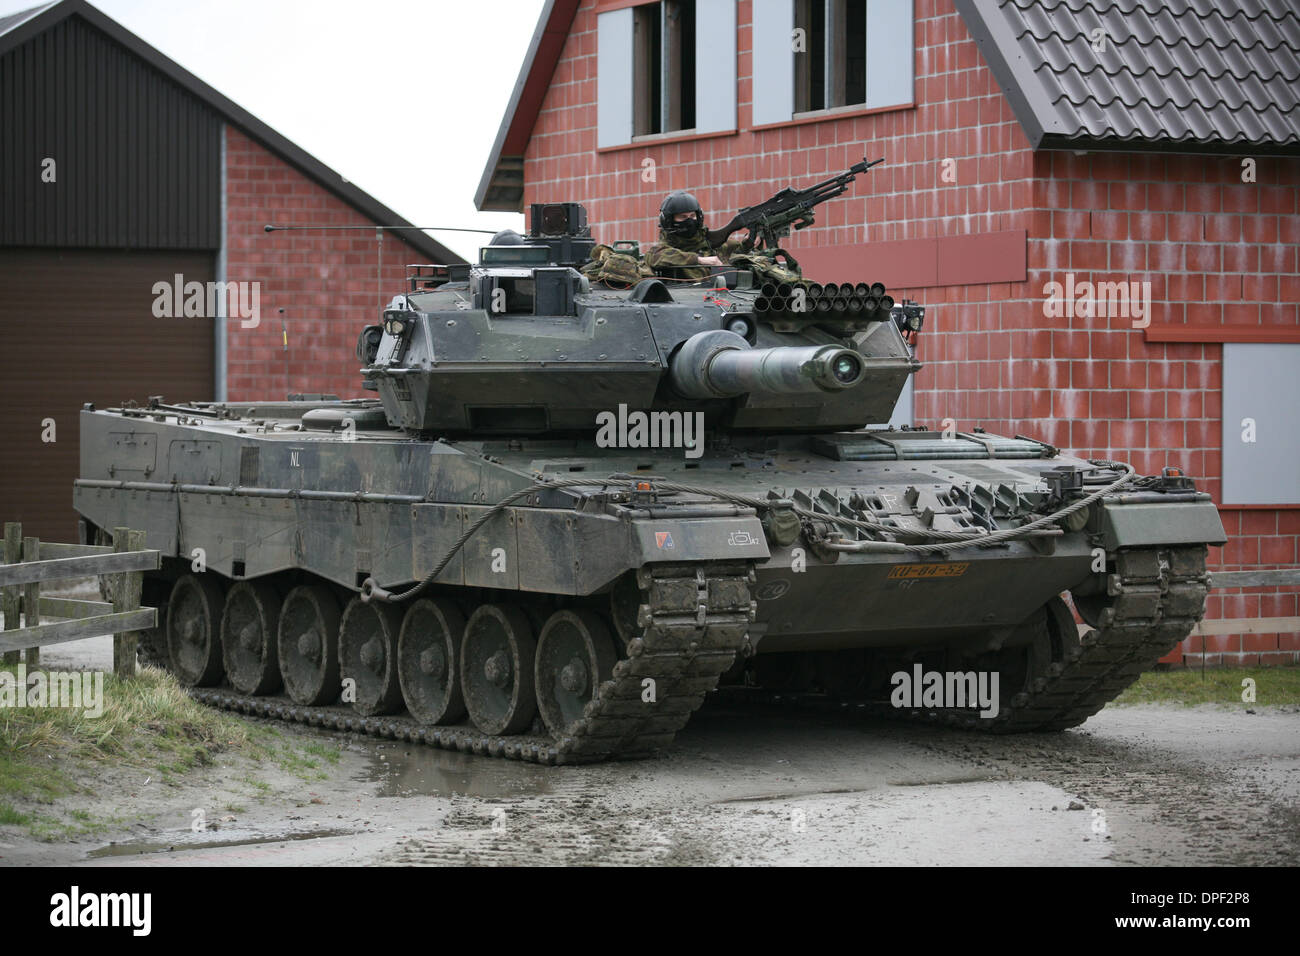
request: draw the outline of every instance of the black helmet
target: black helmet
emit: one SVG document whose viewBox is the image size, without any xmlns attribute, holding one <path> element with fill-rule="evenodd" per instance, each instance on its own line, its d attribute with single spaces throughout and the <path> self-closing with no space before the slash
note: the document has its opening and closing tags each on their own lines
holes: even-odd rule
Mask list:
<svg viewBox="0 0 1300 956">
<path fill-rule="evenodd" d="M 490 245 L 520 245 L 524 244 L 524 239 L 514 229 L 505 229 L 496 233 L 490 242 Z"/>
<path fill-rule="evenodd" d="M 704 219 L 701 206 L 693 195 L 684 191 L 676 191 L 665 197 L 660 208 L 660 227 L 666 235 L 687 238 L 691 237 L 703 230 Z M 694 217 L 680 222 L 675 221 L 675 216 L 685 212 L 694 212 Z"/>
</svg>

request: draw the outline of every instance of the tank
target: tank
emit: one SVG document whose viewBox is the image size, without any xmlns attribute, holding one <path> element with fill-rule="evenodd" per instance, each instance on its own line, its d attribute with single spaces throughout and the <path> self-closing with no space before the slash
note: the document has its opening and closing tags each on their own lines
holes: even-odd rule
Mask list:
<svg viewBox="0 0 1300 956">
<path fill-rule="evenodd" d="M 525 241 L 484 247 L 475 266 L 417 266 L 376 323 L 361 328 L 356 353 L 366 399 L 296 396 L 284 401 L 171 404 L 156 396 L 141 406 L 82 410 L 80 476 L 73 491 L 85 542 L 102 542 L 113 527 L 142 528 L 164 564 L 145 584 L 145 603 L 159 608 L 159 627 L 140 636 L 141 658 L 167 667 L 203 702 L 248 713 L 548 764 L 648 755 L 665 747 L 720 685 L 759 699 L 851 702 L 868 714 L 900 715 L 990 732 L 1061 730 L 1084 722 L 1186 636 L 1204 613 L 1207 546 L 1225 541 L 1215 504 L 1177 470 L 1141 477 L 1123 462 L 1075 459 L 1032 437 L 884 425 L 917 362 L 910 347 L 924 326 L 924 307 L 892 299 L 876 275 L 819 284 L 773 271 L 761 254 L 696 283 L 646 278 L 624 289 L 593 280 L 588 258 L 595 245 L 580 204 L 534 205 Z"/>
</svg>

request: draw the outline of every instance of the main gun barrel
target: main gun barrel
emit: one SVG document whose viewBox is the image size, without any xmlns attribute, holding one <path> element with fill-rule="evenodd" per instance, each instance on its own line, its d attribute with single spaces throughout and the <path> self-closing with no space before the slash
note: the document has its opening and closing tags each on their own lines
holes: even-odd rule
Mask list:
<svg viewBox="0 0 1300 956">
<path fill-rule="evenodd" d="M 751 393 L 783 394 L 833 392 L 853 387 L 862 381 L 866 371 L 861 355 L 854 350 L 834 345 L 788 346 L 755 349 L 741 336 L 729 331 L 717 330 L 695 334 L 684 343 L 672 362 L 670 374 L 673 387 L 683 397 L 696 399 L 725 398 Z"/>
</svg>

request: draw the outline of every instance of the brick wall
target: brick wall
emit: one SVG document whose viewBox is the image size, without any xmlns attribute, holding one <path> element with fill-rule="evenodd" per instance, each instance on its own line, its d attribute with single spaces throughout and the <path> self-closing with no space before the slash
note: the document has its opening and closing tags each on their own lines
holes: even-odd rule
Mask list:
<svg viewBox="0 0 1300 956">
<path fill-rule="evenodd" d="M 926 363 L 916 380 L 916 420 L 934 427 L 944 418 L 1002 433 L 1034 435 L 1080 456 L 1128 459 L 1145 474 L 1175 464 L 1219 498 L 1222 345 L 1152 342 L 1127 319 L 1048 318 L 1044 313 L 1044 284 L 1074 272 L 1078 281 L 1150 280 L 1154 325 L 1235 323 L 1297 326 L 1300 175 L 1294 161 L 1259 159 L 1256 184 L 1242 184 L 1240 158 L 1034 152 L 950 0 L 916 0 L 915 108 L 751 131 L 751 2 L 738 2 L 738 134 L 596 152 L 596 8 L 590 1 L 578 10 L 525 156 L 526 202 L 575 200 L 586 203 L 597 239 L 654 239 L 658 204 L 665 192 L 692 190 L 715 222 L 723 213 L 761 200 L 788 183 L 824 178 L 865 156 L 888 158 L 844 197 L 819 208 L 817 225 L 788 244 L 816 279 L 821 247 L 856 245 L 867 273 L 883 245 L 944 236 L 1026 230 L 1026 281 L 893 288 L 888 276 L 852 276 L 885 281 L 895 298 L 911 296 L 929 307 L 918 356 Z M 1296 562 L 1300 510 L 1223 510 L 1230 545 L 1210 552 L 1212 567 L 1238 569 Z M 1246 663 L 1300 660 L 1300 635 L 1208 638 L 1217 662 Z M 1210 598 L 1209 616 L 1293 616 L 1300 612 L 1294 587 Z M 945 159 L 952 159 L 956 182 L 943 179 Z M 655 164 L 654 182 L 642 176 L 647 158 Z M 1199 652 L 1199 637 L 1184 646 Z"/>
<path fill-rule="evenodd" d="M 818 208 L 816 227 L 790 242 L 790 248 L 946 235 L 956 222 L 964 233 L 1027 227 L 1032 192 L 1031 153 L 1020 129 L 956 12 L 944 0 L 916 0 L 916 109 L 892 109 L 855 117 L 751 131 L 751 1 L 738 1 L 738 133 L 656 145 L 640 144 L 596 152 L 596 4 L 586 0 L 577 12 L 525 154 L 525 203 L 572 200 L 586 204 L 597 239 L 655 240 L 658 205 L 667 192 L 689 188 L 716 222 L 723 212 L 761 201 L 782 185 L 827 177 L 864 158 L 887 157 L 887 163 L 864 176 L 847 195 Z M 940 180 L 942 158 L 955 158 L 964 189 L 956 190 Z M 644 178 L 646 159 L 655 162 L 655 180 Z"/>
<path fill-rule="evenodd" d="M 283 399 L 288 392 L 328 392 L 347 398 L 374 395 L 362 391 L 354 349 L 361 326 L 378 321 L 381 304 L 405 288 L 405 265 L 425 261 L 429 257 L 390 235 L 384 236 L 382 283 L 378 274 L 379 248 L 373 230 L 265 233 L 265 224 L 373 225 L 369 219 L 233 127 L 226 126 L 227 280 L 260 282 L 260 325 L 246 330 L 237 318 L 228 320 L 228 398 L 233 401 Z M 289 349 L 283 349 L 279 309 L 284 307 Z"/>
<path fill-rule="evenodd" d="M 1264 326 L 1294 332 L 1300 325 L 1297 249 L 1300 242 L 1300 168 L 1294 160 L 1258 158 L 1255 183 L 1243 183 L 1241 157 L 1045 153 L 1035 156 L 1035 218 L 1030 243 L 1029 300 L 1021 305 L 1050 333 L 1053 414 L 1062 417 L 1056 433 L 1076 455 L 1125 458 L 1146 474 L 1168 465 L 1180 466 L 1217 500 L 1221 498 L 1222 344 L 1148 341 L 1168 326 Z M 1211 568 L 1225 570 L 1296 565 L 1300 509 L 1220 509 L 1229 543 L 1210 552 Z M 1042 287 L 1072 270 L 1080 281 L 1149 280 L 1152 299 L 1151 329 L 1134 329 L 1130 318 L 1043 319 Z M 1206 662 L 1245 665 L 1300 661 L 1300 634 L 1204 637 Z M 1249 593 L 1215 591 L 1208 601 L 1207 618 L 1295 617 L 1300 611 L 1297 588 L 1254 588 Z M 1193 666 L 1201 663 L 1202 637 L 1184 641 L 1184 661 Z"/>
</svg>

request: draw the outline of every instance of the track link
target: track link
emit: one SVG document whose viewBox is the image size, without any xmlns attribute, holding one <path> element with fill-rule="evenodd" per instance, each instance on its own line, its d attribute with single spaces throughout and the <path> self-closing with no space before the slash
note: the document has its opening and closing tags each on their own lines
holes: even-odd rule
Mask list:
<svg viewBox="0 0 1300 956">
<path fill-rule="evenodd" d="M 191 688 L 189 692 L 198 701 L 214 707 L 255 716 L 428 745 L 444 749 L 552 765 L 644 757 L 668 745 L 731 665 L 744 644 L 757 607 L 750 594 L 756 578 L 751 564 L 651 565 L 636 572 L 642 600 L 637 612 L 637 635 L 626 644 L 625 655 L 615 666 L 610 680 L 603 682 L 572 733 L 558 740 L 542 734 L 487 736 L 469 725 L 446 727 L 424 725 L 408 716 L 361 717 L 347 706 L 302 707 L 285 697 L 246 697 L 226 688 Z"/>
</svg>

